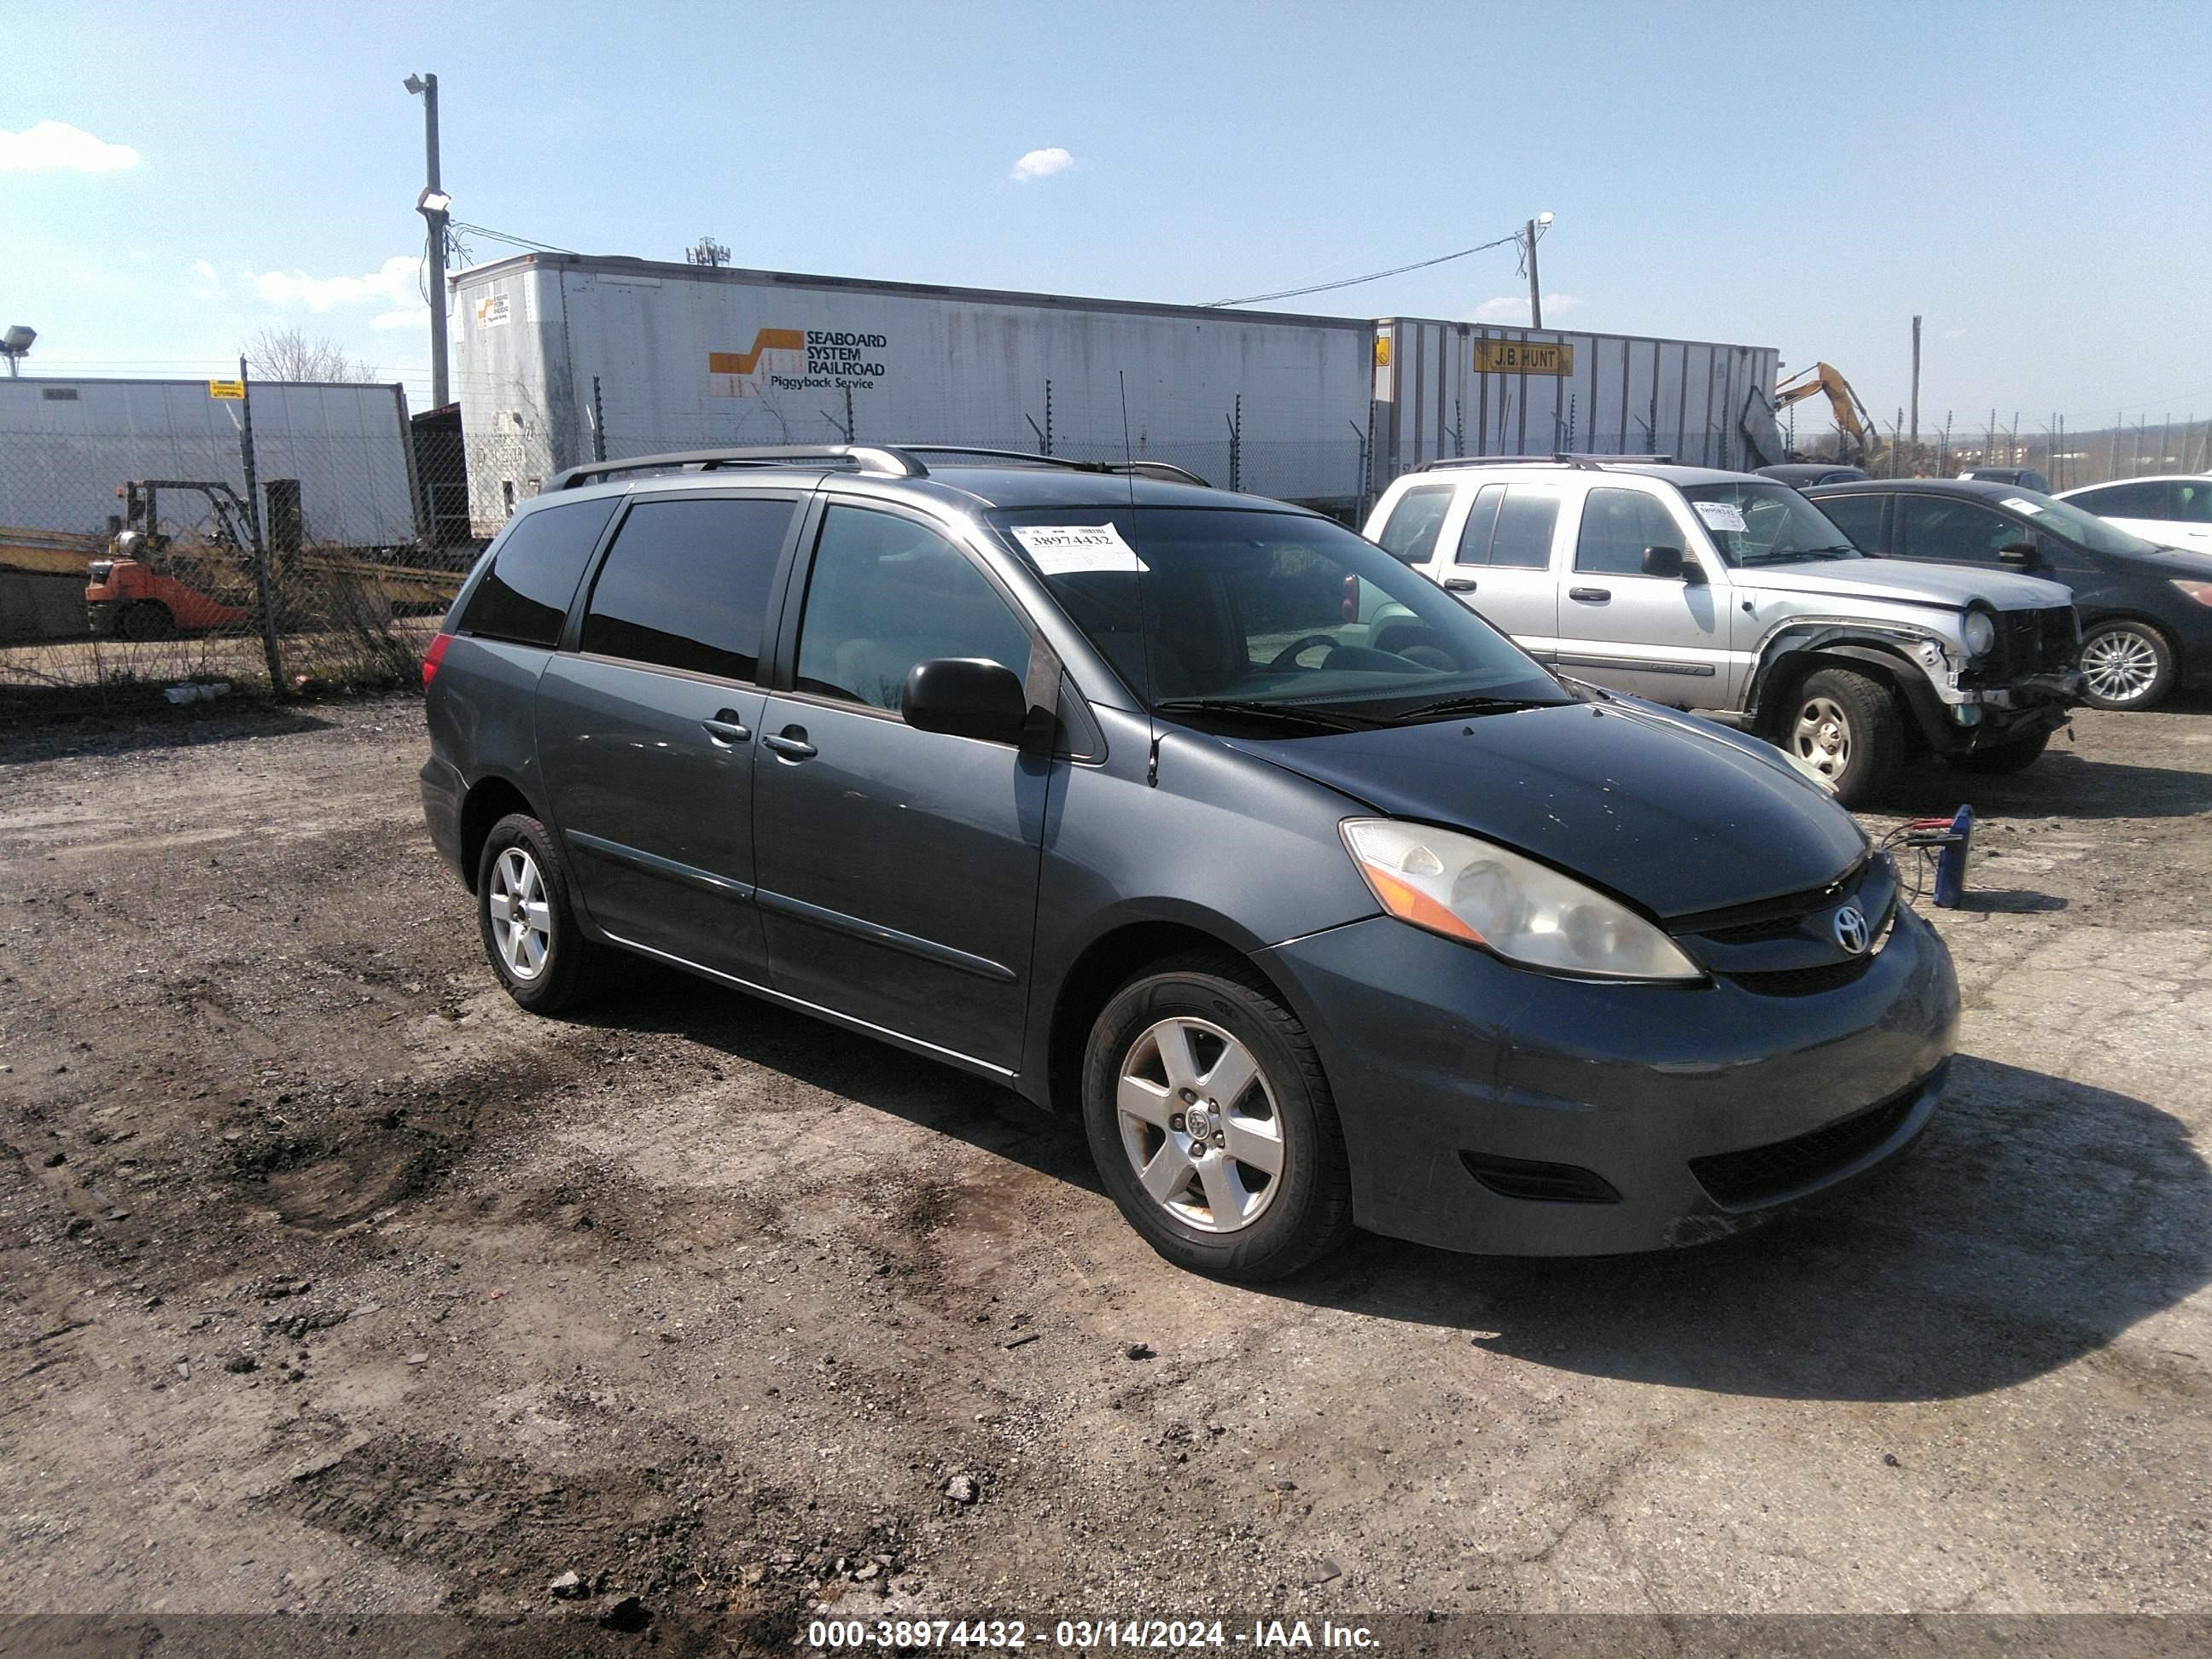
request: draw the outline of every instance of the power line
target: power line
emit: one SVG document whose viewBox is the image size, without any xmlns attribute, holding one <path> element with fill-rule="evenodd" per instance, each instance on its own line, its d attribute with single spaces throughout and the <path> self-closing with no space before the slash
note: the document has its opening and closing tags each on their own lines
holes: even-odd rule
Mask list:
<svg viewBox="0 0 2212 1659">
<path fill-rule="evenodd" d="M 1462 258 L 1475 253 L 1521 241 L 1522 234 L 1517 232 L 1472 247 L 1358 276 L 1274 292 L 1207 302 L 1208 309 L 1270 301 L 1352 287 Z"/>
<path fill-rule="evenodd" d="M 452 228 L 474 234 L 494 240 L 537 251 L 575 255 L 576 250 L 519 237 L 474 223 L 454 219 L 450 222 Z"/>
</svg>

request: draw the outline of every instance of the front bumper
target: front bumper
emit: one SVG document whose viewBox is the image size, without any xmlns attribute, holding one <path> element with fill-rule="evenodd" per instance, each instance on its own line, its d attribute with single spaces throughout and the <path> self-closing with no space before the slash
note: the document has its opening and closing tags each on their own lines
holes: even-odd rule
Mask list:
<svg viewBox="0 0 2212 1659">
<path fill-rule="evenodd" d="M 1956 1036 L 1960 999 L 1947 950 L 1926 924 L 1902 907 L 1886 945 L 1850 984 L 1805 995 L 1758 994 L 1723 979 L 1693 987 L 1608 985 L 1541 976 L 1384 917 L 1348 925 L 1258 953 L 1313 1031 L 1329 1076 L 1352 1165 L 1355 1219 L 1366 1229 L 1452 1249 L 1505 1255 L 1595 1255 L 1656 1249 L 1705 1242 L 1756 1225 L 1790 1203 L 1860 1176 L 1909 1145 L 1930 1120 Z M 1548 1182 L 1582 1198 L 1507 1196 Z M 1576 1176 L 1514 1174 L 1521 1165 Z"/>
</svg>

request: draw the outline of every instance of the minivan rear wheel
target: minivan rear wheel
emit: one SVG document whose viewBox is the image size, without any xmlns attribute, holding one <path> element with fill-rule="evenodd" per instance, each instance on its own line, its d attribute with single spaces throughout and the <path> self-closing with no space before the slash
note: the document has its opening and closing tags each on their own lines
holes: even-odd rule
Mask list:
<svg viewBox="0 0 2212 1659">
<path fill-rule="evenodd" d="M 568 873 L 552 838 L 540 821 L 527 814 L 514 813 L 499 819 L 487 836 L 478 861 L 477 903 L 480 933 L 487 955 L 505 988 L 519 1005 L 534 1013 L 551 1015 L 586 999 L 598 987 L 606 949 L 582 934 L 571 902 Z"/>
<path fill-rule="evenodd" d="M 1259 980 L 1226 961 L 1204 957 L 1164 964 L 1127 983 L 1099 1014 L 1088 1040 L 1082 1080 L 1086 1133 L 1102 1181 L 1127 1220 L 1168 1261 L 1188 1270 L 1225 1279 L 1261 1282 L 1295 1273 L 1340 1244 L 1352 1229 L 1349 1170 L 1334 1107 L 1317 1054 L 1301 1022 Z"/>
<path fill-rule="evenodd" d="M 1841 804 L 1854 808 L 1871 799 L 1886 784 L 1901 760 L 1905 732 L 1892 689 L 1873 677 L 1848 669 L 1823 668 L 1807 677 L 1783 722 L 1780 742 L 1832 785 Z"/>
</svg>

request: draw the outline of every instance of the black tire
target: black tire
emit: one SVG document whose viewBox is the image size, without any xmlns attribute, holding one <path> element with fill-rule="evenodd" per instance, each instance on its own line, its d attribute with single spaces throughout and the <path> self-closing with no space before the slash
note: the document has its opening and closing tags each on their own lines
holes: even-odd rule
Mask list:
<svg viewBox="0 0 2212 1659">
<path fill-rule="evenodd" d="M 1349 1168 L 1333 1098 L 1316 1049 L 1301 1022 L 1250 970 L 1226 957 L 1200 956 L 1163 963 L 1126 984 L 1101 1011 L 1089 1037 L 1083 1066 L 1083 1108 L 1088 1139 L 1103 1184 L 1131 1224 L 1164 1259 L 1185 1270 L 1222 1279 L 1258 1283 L 1292 1274 L 1341 1244 L 1352 1229 Z M 1230 1231 L 1208 1231 L 1147 1193 L 1125 1139 L 1116 1101 L 1120 1080 L 1163 1021 L 1194 1019 L 1234 1039 L 1256 1063 L 1260 1082 L 1216 1108 L 1216 1119 L 1243 1100 L 1252 1110 L 1236 1114 L 1237 1122 L 1274 1125 L 1282 1168 L 1263 1182 L 1264 1200 L 1252 1219 Z M 1260 1179 L 1261 1169 L 1238 1163 L 1225 1150 L 1212 1156 L 1233 1167 L 1240 1192 Z M 1141 1148 L 1164 1148 L 1171 1132 L 1132 1123 Z M 1194 1171 L 1186 1194 L 1193 1203 L 1209 1200 L 1212 1192 Z M 1220 1064 L 1221 1048 L 1197 1079 L 1200 1089 Z M 1206 1037 L 1194 1033 L 1189 1052 L 1204 1062 Z"/>
<path fill-rule="evenodd" d="M 2095 708 L 2123 712 L 2146 709 L 2163 701 L 2173 687 L 2178 670 L 2178 653 L 2172 643 L 2159 628 L 2132 617 L 2113 617 L 2091 624 L 2084 632 L 2081 653 L 2084 701 Z"/>
<path fill-rule="evenodd" d="M 177 629 L 173 615 L 166 605 L 155 600 L 137 600 L 127 605 L 117 619 L 117 631 L 123 639 L 135 642 L 164 641 L 176 637 Z"/>
<path fill-rule="evenodd" d="M 1905 752 L 1905 733 L 1898 695 L 1887 684 L 1870 675 L 1848 669 L 1823 668 L 1807 677 L 1782 714 L 1775 740 L 1828 778 L 1843 805 L 1856 807 L 1872 800 L 1887 786 Z"/>
<path fill-rule="evenodd" d="M 587 1000 L 601 984 L 608 949 L 583 934 L 571 899 L 569 875 L 553 838 L 536 817 L 518 812 L 501 818 L 491 829 L 480 855 L 477 886 L 479 931 L 488 958 L 504 988 L 520 1006 L 534 1013 L 551 1015 Z M 495 907 L 506 894 L 517 892 L 519 884 L 506 878 L 514 864 L 501 865 L 511 850 L 521 855 L 523 869 L 535 866 L 547 924 L 542 953 L 532 964 L 526 943 L 520 963 L 507 954 L 514 912 L 510 909 L 508 927 L 495 926 Z M 526 898 L 532 888 L 526 879 L 518 890 Z"/>
<path fill-rule="evenodd" d="M 1956 769 L 1974 774 L 1999 775 L 2015 773 L 2024 769 L 2042 756 L 2048 745 L 2052 733 L 2047 731 L 2000 744 L 1948 757 L 1950 765 Z"/>
</svg>

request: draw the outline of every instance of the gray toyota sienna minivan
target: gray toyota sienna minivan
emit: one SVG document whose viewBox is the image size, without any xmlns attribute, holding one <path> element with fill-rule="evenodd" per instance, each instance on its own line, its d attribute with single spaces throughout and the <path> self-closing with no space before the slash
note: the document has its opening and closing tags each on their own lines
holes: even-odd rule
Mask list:
<svg viewBox="0 0 2212 1659">
<path fill-rule="evenodd" d="M 572 470 L 522 507 L 471 573 L 424 662 L 432 755 L 421 776 L 432 837 L 474 893 L 487 957 L 518 1003 L 549 1015 L 586 993 L 615 952 L 652 957 L 1081 1113 L 1106 1189 L 1161 1255 L 1197 1272 L 1255 1279 L 1294 1272 L 1359 1226 L 1463 1250 L 1534 1254 L 1633 1251 L 1719 1238 L 1871 1169 L 1911 1142 L 1930 1119 L 1955 1036 L 1959 997 L 1944 945 L 1900 899 L 1895 869 L 1825 790 L 1755 739 L 1548 674 L 1450 596 L 1346 529 L 1311 513 L 1204 487 L 1154 463 L 1113 469 L 973 451 L 843 447 L 663 457 Z"/>
</svg>

